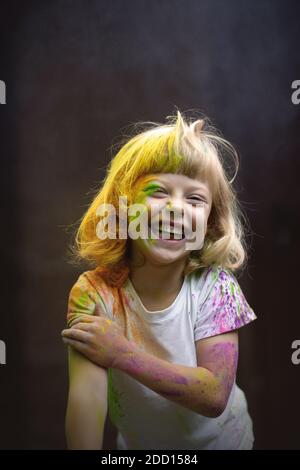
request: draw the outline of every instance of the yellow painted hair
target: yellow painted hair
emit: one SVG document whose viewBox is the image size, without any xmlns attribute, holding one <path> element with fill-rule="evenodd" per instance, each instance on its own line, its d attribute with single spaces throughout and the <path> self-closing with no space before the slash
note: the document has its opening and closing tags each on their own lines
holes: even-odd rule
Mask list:
<svg viewBox="0 0 300 470">
<path fill-rule="evenodd" d="M 141 125 L 146 127 L 141 131 L 121 142 L 119 150 L 109 163 L 106 174 L 89 207 L 82 217 L 76 230 L 74 242 L 70 245 L 72 262 L 76 263 L 85 260 L 99 269 L 108 284 L 119 287 L 123 285 L 129 273 L 128 260 L 128 239 L 98 239 L 95 228 L 100 220 L 95 211 L 103 203 L 113 204 L 118 214 L 119 196 L 127 196 L 129 205 L 133 203 L 140 188 L 154 173 L 177 173 L 193 178 L 199 177 L 207 181 L 212 192 L 212 207 L 208 222 L 204 244 L 201 250 L 191 252 L 185 268 L 185 274 L 212 265 L 220 265 L 233 271 L 244 266 L 246 259 L 245 233 L 242 221 L 247 225 L 247 220 L 240 207 L 235 190 L 232 185 L 239 166 L 239 160 L 236 150 L 228 141 L 222 138 L 206 117 L 199 119 L 188 119 L 178 109 L 176 114 L 167 117 L 167 124 L 152 123 L 138 123 L 133 126 L 135 131 Z M 234 177 L 230 180 L 225 169 L 225 163 L 228 156 L 234 159 Z"/>
</svg>

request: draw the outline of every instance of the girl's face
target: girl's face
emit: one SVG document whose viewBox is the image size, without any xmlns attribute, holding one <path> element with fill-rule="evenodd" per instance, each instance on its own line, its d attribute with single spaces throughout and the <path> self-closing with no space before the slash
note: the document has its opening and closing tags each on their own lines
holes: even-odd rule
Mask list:
<svg viewBox="0 0 300 470">
<path fill-rule="evenodd" d="M 167 173 L 153 174 L 153 179 L 144 185 L 138 202 L 145 204 L 148 219 L 149 235 L 147 239 L 139 238 L 130 240 L 133 255 L 139 253 L 145 256 L 146 260 L 156 265 L 171 263 L 180 259 L 186 259 L 190 252 L 198 248 L 190 243 L 197 239 L 195 233 L 202 233 L 204 238 L 206 232 L 208 219 L 212 204 L 212 197 L 210 189 L 207 183 L 178 174 Z M 163 221 L 167 230 L 161 231 Z M 152 223 L 152 232 L 150 228 Z"/>
</svg>

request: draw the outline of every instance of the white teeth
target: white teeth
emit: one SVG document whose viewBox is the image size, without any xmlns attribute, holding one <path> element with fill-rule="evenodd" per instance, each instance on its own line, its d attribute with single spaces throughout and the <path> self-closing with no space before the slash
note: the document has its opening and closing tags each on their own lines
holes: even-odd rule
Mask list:
<svg viewBox="0 0 300 470">
<path fill-rule="evenodd" d="M 172 232 L 161 230 L 159 230 L 159 233 L 163 235 L 163 234 L 170 238 L 170 235 L 179 236 L 177 237 L 183 238 L 183 234 L 179 232 Z"/>
<path fill-rule="evenodd" d="M 180 239 L 184 238 L 184 232 L 182 227 L 182 230 L 177 228 L 171 228 L 171 230 L 164 229 L 163 230 L 161 226 L 160 227 L 156 227 L 153 229 L 153 233 L 159 233 L 161 235 L 165 235 L 165 236 L 170 238 L 171 235 Z M 148 227 L 151 229 L 151 226 Z M 157 231 L 158 229 L 158 232 Z"/>
<path fill-rule="evenodd" d="M 171 234 L 182 236 L 182 232 L 169 231 L 163 230 L 160 229 L 159 231 L 160 233 Z"/>
</svg>

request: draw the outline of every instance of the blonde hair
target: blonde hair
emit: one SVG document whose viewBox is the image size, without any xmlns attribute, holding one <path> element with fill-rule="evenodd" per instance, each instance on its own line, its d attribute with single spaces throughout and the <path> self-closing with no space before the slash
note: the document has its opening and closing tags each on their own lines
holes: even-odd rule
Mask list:
<svg viewBox="0 0 300 470">
<path fill-rule="evenodd" d="M 201 250 L 190 253 L 185 268 L 185 274 L 212 265 L 217 265 L 234 271 L 242 267 L 246 260 L 245 232 L 243 228 L 242 219 L 247 223 L 247 219 L 242 212 L 232 183 L 237 173 L 239 165 L 238 154 L 232 145 L 219 134 L 206 117 L 194 120 L 189 119 L 177 110 L 175 115 L 168 116 L 166 124 L 144 122 L 133 125 L 135 131 L 141 126 L 147 126 L 142 131 L 120 142 L 120 148 L 107 167 L 107 173 L 86 212 L 80 220 L 75 236 L 75 241 L 71 248 L 72 258 L 75 262 L 85 260 L 99 268 L 106 281 L 112 285 L 120 287 L 125 281 L 129 272 L 128 239 L 98 239 L 96 229 L 99 217 L 96 213 L 97 208 L 104 203 L 112 204 L 118 213 L 120 196 L 127 196 L 129 205 L 133 203 L 142 184 L 146 182 L 150 175 L 157 173 L 172 173 L 181 174 L 193 178 L 201 178 L 208 182 L 212 193 L 212 206 L 208 221 L 204 244 Z M 234 177 L 230 181 L 225 168 L 225 160 L 226 154 L 233 158 L 235 169 Z"/>
</svg>

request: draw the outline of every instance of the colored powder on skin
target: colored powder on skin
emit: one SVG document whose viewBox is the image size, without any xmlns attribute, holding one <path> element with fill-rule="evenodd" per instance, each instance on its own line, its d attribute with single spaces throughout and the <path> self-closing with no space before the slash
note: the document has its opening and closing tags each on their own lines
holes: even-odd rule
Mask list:
<svg viewBox="0 0 300 470">
<path fill-rule="evenodd" d="M 183 376 L 170 371 L 165 372 L 160 370 L 160 366 L 154 366 L 150 363 L 145 364 L 142 359 L 142 361 L 135 357 L 132 357 L 128 360 L 130 361 L 130 365 L 129 369 L 133 371 L 134 373 L 138 373 L 139 371 L 143 371 L 151 369 L 151 373 L 153 374 L 153 378 L 157 381 L 162 382 L 176 383 L 177 384 L 188 385 L 188 380 Z"/>
<path fill-rule="evenodd" d="M 109 416 L 111 420 L 114 424 L 118 422 L 120 418 L 124 416 L 124 414 L 121 408 L 120 402 L 120 398 L 121 394 L 116 388 L 113 382 L 112 371 L 109 367 L 108 372 L 108 396 L 109 412 Z"/>
<path fill-rule="evenodd" d="M 228 398 L 235 378 L 236 371 L 238 359 L 238 348 L 236 344 L 228 342 L 229 343 L 219 343 L 212 346 L 207 352 L 207 356 L 205 360 L 209 365 L 213 364 L 213 368 L 214 374 L 221 382 L 225 397 Z"/>
<path fill-rule="evenodd" d="M 83 308 L 88 304 L 89 300 L 88 292 L 87 294 L 86 292 L 82 294 L 78 299 L 78 303 L 79 307 Z"/>
<path fill-rule="evenodd" d="M 160 186 L 156 183 L 150 183 L 150 184 L 146 186 L 143 190 L 145 192 L 147 196 L 151 196 L 159 187 Z"/>
<path fill-rule="evenodd" d="M 137 197 L 136 198 L 135 203 L 143 204 L 146 205 L 146 201 L 147 197 L 151 196 L 159 187 L 160 186 L 156 183 L 152 183 L 152 182 L 147 185 L 139 192 Z M 137 210 L 137 214 L 133 216 L 129 216 L 128 219 L 129 219 L 129 223 L 133 221 L 139 216 L 141 215 Z M 156 245 L 157 241 L 158 240 L 150 238 L 148 238 L 148 242 L 152 245 Z M 147 208 L 146 206 L 142 212 L 143 213 L 147 212 Z M 140 241 L 139 238 L 138 241 Z"/>
</svg>

